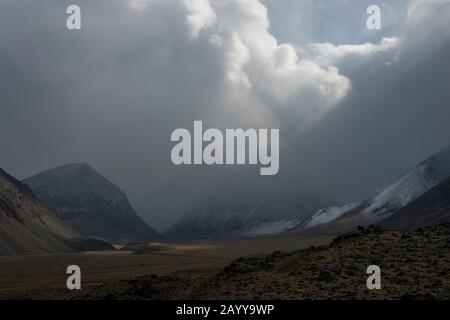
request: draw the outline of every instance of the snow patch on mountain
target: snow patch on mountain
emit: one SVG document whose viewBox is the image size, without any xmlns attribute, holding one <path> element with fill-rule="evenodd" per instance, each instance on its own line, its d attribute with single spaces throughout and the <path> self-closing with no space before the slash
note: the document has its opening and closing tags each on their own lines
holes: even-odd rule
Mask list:
<svg viewBox="0 0 450 320">
<path fill-rule="evenodd" d="M 371 200 L 366 208 L 362 210 L 363 214 L 377 220 L 387 217 L 416 199 L 445 179 L 450 176 L 450 147 L 442 152 L 426 160 L 398 179 L 382 190 Z"/>
<path fill-rule="evenodd" d="M 240 235 L 247 236 L 253 236 L 266 235 L 282 233 L 294 229 L 300 222 L 297 218 L 292 220 L 281 220 L 267 223 L 263 223 L 259 225 L 249 229 L 241 233 Z"/>
<path fill-rule="evenodd" d="M 277 199 L 265 199 L 258 201 L 244 201 L 241 203 L 207 203 L 191 210 L 164 234 L 168 239 L 181 240 L 187 240 L 235 236 L 258 236 L 266 234 L 273 234 L 285 232 L 294 228 L 308 217 L 320 207 L 314 203 L 281 201 Z"/>
<path fill-rule="evenodd" d="M 347 204 L 341 207 L 332 207 L 326 208 L 319 210 L 310 218 L 303 224 L 303 229 L 309 228 L 335 220 L 342 216 L 342 215 L 358 206 L 360 202 L 355 203 Z"/>
<path fill-rule="evenodd" d="M 380 191 L 372 198 L 363 202 L 346 205 L 342 207 L 331 207 L 319 210 L 314 215 L 307 219 L 298 226 L 298 229 L 305 229 L 339 220 L 346 219 L 348 225 L 352 224 L 351 220 L 360 222 L 365 220 L 365 223 L 376 223 L 392 215 L 427 192 L 441 182 L 450 176 L 450 146 L 446 149 L 422 162 L 415 167 Z M 354 220 L 359 215 L 362 219 Z"/>
</svg>

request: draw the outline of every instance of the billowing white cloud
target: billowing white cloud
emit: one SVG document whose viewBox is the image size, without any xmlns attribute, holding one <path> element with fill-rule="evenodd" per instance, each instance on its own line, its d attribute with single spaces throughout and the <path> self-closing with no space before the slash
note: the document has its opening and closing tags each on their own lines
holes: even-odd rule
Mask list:
<svg viewBox="0 0 450 320">
<path fill-rule="evenodd" d="M 413 0 L 408 8 L 406 26 L 410 34 L 417 33 L 422 37 L 424 33 L 430 35 L 434 34 L 434 38 L 439 38 L 443 35 L 448 37 L 450 34 L 449 22 L 450 16 L 450 0 Z"/>
<path fill-rule="evenodd" d="M 336 45 L 329 43 L 317 43 L 309 45 L 309 56 L 320 65 L 326 66 L 329 65 L 339 65 L 344 59 L 357 59 L 366 61 L 373 58 L 377 55 L 388 53 L 391 53 L 390 58 L 394 57 L 401 44 L 401 38 L 391 37 L 393 38 L 384 38 L 377 44 L 367 42 L 363 44 L 349 45 L 348 44 Z"/>
<path fill-rule="evenodd" d="M 190 36 L 187 46 L 198 46 L 206 55 L 215 55 L 223 73 L 214 75 L 224 80 L 221 92 L 226 92 L 212 109 L 222 113 L 226 110 L 233 113 L 251 110 L 255 120 L 282 126 L 284 121 L 297 121 L 300 126 L 311 124 L 328 110 L 335 106 L 347 93 L 350 88 L 350 81 L 335 68 L 327 66 L 323 68 L 316 60 L 299 57 L 296 48 L 290 44 L 280 44 L 269 31 L 269 21 L 266 7 L 257 0 L 207 0 L 195 1 L 181 0 L 168 2 L 164 1 L 149 0 L 145 2 L 148 11 L 152 6 L 177 6 L 184 16 L 184 22 Z M 291 114 L 287 117 L 282 116 L 288 109 Z M 167 23 L 178 23 L 168 19 Z M 186 55 L 185 60 L 189 61 L 190 57 Z M 136 8 L 135 1 L 130 3 Z M 141 1 L 138 8 L 143 8 Z M 236 117 L 232 114 L 229 118 Z"/>
<path fill-rule="evenodd" d="M 450 0 L 412 0 L 407 12 L 406 20 L 402 32 L 404 37 L 408 40 L 404 47 L 405 54 L 408 55 L 409 50 L 413 50 L 421 55 L 427 54 L 435 49 L 445 41 L 450 39 Z"/>
<path fill-rule="evenodd" d="M 366 69 L 369 64 L 371 69 L 383 66 L 389 66 L 393 63 L 397 63 L 400 59 L 404 62 L 414 62 L 425 56 L 450 39 L 450 30 L 449 26 L 450 16 L 450 0 L 412 0 L 405 8 L 404 20 L 400 23 L 397 32 L 393 35 L 383 37 L 378 43 L 367 42 L 359 44 L 335 44 L 328 42 L 310 44 L 301 50 L 303 56 L 313 61 L 320 66 L 325 67 L 329 66 L 338 67 L 341 72 L 353 80 L 352 76 L 355 72 L 360 73 L 361 67 Z M 390 7 L 383 7 L 382 16 L 389 15 Z"/>
<path fill-rule="evenodd" d="M 208 0 L 198 0 L 196 1 L 184 0 L 182 1 L 185 6 L 187 11 L 186 21 L 191 31 L 193 38 L 197 38 L 201 30 L 211 25 L 215 22 L 217 17 L 215 13 Z"/>
<path fill-rule="evenodd" d="M 308 127 L 328 111 L 338 104 L 351 88 L 351 81 L 338 70 L 343 69 L 346 75 L 351 75 L 360 67 L 368 63 L 387 66 L 396 61 L 402 52 L 410 50 L 419 46 L 432 47 L 434 34 L 438 40 L 448 32 L 449 11 L 449 0 L 414 0 L 410 3 L 402 31 L 394 36 L 382 38 L 378 43 L 347 44 L 313 43 L 303 48 L 287 43 L 280 43 L 269 31 L 269 22 L 267 8 L 258 0 L 201 0 L 197 1 L 181 0 L 168 1 L 156 0 L 131 0 L 131 5 L 139 10 L 165 7 L 164 12 L 177 12 L 165 18 L 168 24 L 177 25 L 181 21 L 186 29 L 184 59 L 191 64 L 190 47 L 194 47 L 207 56 L 212 56 L 219 69 L 211 69 L 210 76 L 219 81 L 215 83 L 216 100 L 214 104 L 204 110 L 203 116 L 215 121 L 220 118 L 226 126 L 228 121 L 237 120 L 235 114 L 240 113 L 239 122 L 243 125 L 263 125 Z M 164 43 L 169 35 L 162 33 L 157 41 Z"/>
<path fill-rule="evenodd" d="M 365 29 L 365 3 L 358 0 L 339 2 L 339 10 L 330 9 L 325 1 L 285 1 L 289 4 L 299 3 L 295 10 L 284 7 L 277 19 L 284 19 L 288 11 L 301 23 L 311 13 L 301 5 L 305 2 L 314 7 L 313 19 L 307 25 L 286 23 L 293 34 L 304 33 L 304 40 L 293 45 L 295 37 L 281 37 L 269 23 L 268 10 L 258 0 L 77 0 L 82 9 L 82 30 L 70 32 L 64 28 L 65 3 L 51 0 L 31 1 L 1 0 L 0 5 L 0 84 L 3 89 L 1 102 L 0 133 L 0 149 L 4 150 L 2 164 L 21 177 L 68 162 L 87 161 L 125 189 L 139 211 L 162 226 L 171 223 L 189 207 L 196 205 L 209 195 L 222 193 L 231 174 L 214 169 L 192 168 L 174 169 L 170 161 L 170 133 L 176 128 L 192 126 L 194 120 L 202 120 L 207 127 L 228 128 L 261 126 L 282 128 L 280 144 L 297 144 L 301 139 L 301 131 L 309 127 L 330 110 L 336 109 L 350 91 L 364 96 L 373 88 L 390 90 L 390 84 L 380 81 L 360 91 L 362 80 L 369 78 L 369 85 L 407 68 L 402 64 L 409 56 L 412 63 L 420 62 L 420 55 L 448 39 L 449 0 L 414 0 L 401 30 L 383 29 L 384 40 L 361 44 L 361 39 L 376 39 Z M 291 159 L 293 164 L 281 166 L 280 175 L 290 175 L 292 168 L 305 168 L 305 152 L 299 148 L 289 148 L 296 153 Z M 238 194 L 261 186 L 241 177 L 242 171 L 231 170 L 241 185 Z M 353 138 L 365 144 L 362 129 L 342 139 L 347 147 Z M 345 24 L 349 7 L 356 13 L 360 11 L 364 18 L 354 20 L 349 27 Z M 316 166 L 317 161 L 323 158 L 322 154 L 309 161 L 312 170 L 323 171 L 324 167 Z M 398 68 L 379 68 L 399 55 Z M 337 156 L 349 160 L 346 147 L 333 149 Z M 348 120 L 342 127 L 356 125 L 346 113 L 347 105 L 339 115 Z M 381 72 L 373 81 L 367 73 L 368 65 Z M 322 29 L 324 19 L 330 17 L 330 12 L 336 15 Z M 364 106 L 358 105 L 353 108 L 366 116 Z M 302 174 L 295 182 L 294 192 L 298 190 L 298 182 L 306 178 Z M 409 114 L 403 115 L 395 124 L 402 123 Z M 333 37 L 327 38 L 331 28 L 336 30 Z M 318 139 L 316 144 L 327 144 L 327 140 Z M 325 41 L 332 42 L 310 45 L 306 44 Z M 303 13 L 302 20 L 297 18 L 297 12 Z M 282 161 L 290 160 L 284 154 Z M 322 130 L 322 124 L 314 128 Z M 358 68 L 346 69 L 359 64 Z M 310 134 L 302 137 L 309 140 Z"/>
</svg>

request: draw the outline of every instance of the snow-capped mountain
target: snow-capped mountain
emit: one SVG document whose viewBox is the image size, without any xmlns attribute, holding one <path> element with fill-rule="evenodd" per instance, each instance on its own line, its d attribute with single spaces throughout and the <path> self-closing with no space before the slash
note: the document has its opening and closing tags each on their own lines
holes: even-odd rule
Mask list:
<svg viewBox="0 0 450 320">
<path fill-rule="evenodd" d="M 449 222 L 450 220 L 450 177 L 441 182 L 430 190 L 395 213 L 387 218 L 382 220 L 380 224 L 385 227 L 399 229 L 413 229 Z"/>
<path fill-rule="evenodd" d="M 365 215 L 371 217 L 375 220 L 378 221 L 391 215 L 414 200 L 450 176 L 450 146 L 441 152 L 427 159 L 399 178 L 382 190 L 372 199 L 368 203 L 365 208 L 360 211 Z"/>
<path fill-rule="evenodd" d="M 448 148 L 424 161 L 380 191 L 371 199 L 356 203 L 322 209 L 318 201 L 306 203 L 298 202 L 292 205 L 292 202 L 273 197 L 269 200 L 265 199 L 259 202 L 236 205 L 236 204 L 207 205 L 196 208 L 187 213 L 182 219 L 165 233 L 170 239 L 195 239 L 230 236 L 252 236 L 285 232 L 293 229 L 298 230 L 308 229 L 322 225 L 329 225 L 336 222 L 340 225 L 332 228 L 332 233 L 341 229 L 351 229 L 360 224 L 368 224 L 377 222 L 389 216 L 416 199 L 445 179 L 450 176 L 450 146 Z"/>
<path fill-rule="evenodd" d="M 312 217 L 301 224 L 297 229 L 305 229 L 324 224 L 326 224 L 334 231 L 351 229 L 357 224 L 366 224 L 375 223 L 387 218 L 409 204 L 446 179 L 450 176 L 450 146 L 446 149 L 422 162 L 402 176 L 397 179 L 377 193 L 374 197 L 358 204 L 352 204 L 339 208 L 335 207 L 323 209 L 315 213 Z"/>
<path fill-rule="evenodd" d="M 101 237 L 118 242 L 154 240 L 159 238 L 158 234 L 139 217 L 131 206 L 124 192 L 86 164 L 73 164 L 63 166 L 43 172 L 29 178 L 24 181 L 33 191 L 37 198 L 43 203 L 55 211 L 61 219 L 83 235 Z"/>
</svg>

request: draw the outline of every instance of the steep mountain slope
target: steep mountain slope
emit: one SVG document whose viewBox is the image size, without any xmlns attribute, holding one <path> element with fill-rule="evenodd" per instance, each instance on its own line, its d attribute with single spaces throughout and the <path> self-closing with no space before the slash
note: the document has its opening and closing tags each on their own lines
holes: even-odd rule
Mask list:
<svg viewBox="0 0 450 320">
<path fill-rule="evenodd" d="M 450 177 L 424 194 L 414 201 L 410 203 L 391 216 L 381 221 L 380 224 L 386 227 L 398 229 L 412 229 L 446 222 L 450 222 Z"/>
<path fill-rule="evenodd" d="M 131 206 L 125 194 L 115 185 L 102 176 L 86 164 L 73 164 L 63 166 L 43 172 L 29 178 L 24 181 L 33 191 L 39 200 L 54 210 L 61 219 L 82 234 L 89 236 L 96 236 L 119 242 L 153 240 L 158 238 L 158 234 L 139 217 Z"/>
<path fill-rule="evenodd" d="M 70 251 L 72 250 L 69 243 L 72 239 L 79 237 L 78 233 L 66 225 L 52 212 L 40 204 L 28 187 L 5 172 L 4 170 L 0 169 L 0 255 L 11 254 L 27 254 L 48 253 Z"/>
<path fill-rule="evenodd" d="M 447 147 L 445 150 L 429 158 L 395 181 L 376 195 L 362 211 L 366 215 L 371 216 L 378 221 L 382 218 L 392 214 L 420 196 L 450 176 L 450 147 Z"/>
<path fill-rule="evenodd" d="M 322 209 L 317 211 L 314 215 L 307 219 L 299 225 L 298 224 L 297 229 L 304 229 L 309 228 L 329 222 L 337 219 L 346 213 L 352 210 L 360 205 L 360 203 L 351 203 L 353 204 L 348 204 L 341 207 L 331 207 Z"/>
<path fill-rule="evenodd" d="M 388 216 L 417 198 L 432 188 L 445 179 L 450 176 L 450 147 L 440 153 L 429 158 L 395 181 L 390 185 L 379 193 L 376 197 L 371 200 L 366 208 L 364 208 L 363 213 L 371 215 L 377 220 L 384 216 Z"/>
<path fill-rule="evenodd" d="M 375 223 L 387 218 L 400 210 L 421 196 L 441 182 L 447 179 L 450 175 L 450 147 L 448 147 L 441 152 L 427 159 L 377 193 L 372 199 L 361 202 L 358 206 L 352 207 L 344 213 L 340 212 L 335 219 L 331 219 L 322 224 L 318 223 L 313 226 L 300 225 L 298 229 L 302 229 L 311 227 L 315 231 L 335 233 L 347 232 L 353 229 L 358 225 L 367 225 Z"/>
</svg>

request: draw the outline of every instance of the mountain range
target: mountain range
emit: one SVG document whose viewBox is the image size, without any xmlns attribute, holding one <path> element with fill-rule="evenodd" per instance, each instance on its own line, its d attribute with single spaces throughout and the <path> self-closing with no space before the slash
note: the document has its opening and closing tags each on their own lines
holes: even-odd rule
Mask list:
<svg viewBox="0 0 450 320">
<path fill-rule="evenodd" d="M 167 230 L 164 234 L 165 238 L 178 241 L 209 238 L 253 236 L 286 232 L 294 228 L 302 221 L 312 214 L 321 206 L 318 200 L 303 201 L 288 199 L 281 200 L 276 196 L 273 195 L 258 201 L 212 201 L 188 211 L 176 224 Z"/>
<path fill-rule="evenodd" d="M 339 233 L 350 231 L 360 225 L 364 226 L 380 222 L 399 212 L 405 216 L 394 225 L 400 227 L 408 225 L 421 225 L 412 221 L 415 215 L 408 216 L 405 210 L 411 210 L 410 204 L 443 181 L 450 177 L 450 146 L 441 152 L 430 157 L 402 175 L 380 190 L 372 197 L 363 201 L 334 207 L 320 208 L 320 201 L 314 201 L 309 203 L 282 201 L 274 199 L 264 199 L 258 202 L 243 205 L 229 204 L 209 204 L 198 207 L 190 211 L 177 223 L 164 234 L 169 238 L 179 240 L 234 236 L 251 236 L 280 233 L 290 231 L 299 231 Z M 447 216 L 443 212 L 440 220 L 436 217 L 435 221 L 447 221 Z M 433 200 L 427 197 L 421 203 L 426 208 L 426 199 Z"/>
<path fill-rule="evenodd" d="M 443 151 L 428 158 L 407 172 L 379 191 L 375 196 L 356 205 L 343 206 L 348 210 L 341 210 L 328 220 L 325 216 L 329 216 L 328 212 L 330 208 L 319 211 L 309 219 L 298 226 L 296 230 L 313 229 L 335 233 L 347 232 L 359 225 L 376 224 L 380 223 L 398 228 L 427 225 L 426 221 L 448 221 L 450 217 L 450 212 L 443 207 L 441 212 L 436 212 L 440 204 L 435 202 L 441 197 L 445 198 L 445 187 L 450 175 L 450 146 Z M 420 219 L 416 212 L 418 208 L 422 209 Z M 439 217 L 425 217 L 425 212 Z M 320 224 L 313 221 L 323 220 Z"/>
<path fill-rule="evenodd" d="M 179 241 L 197 239 L 251 236 L 297 231 L 315 233 L 343 233 L 354 229 L 359 225 L 379 224 L 387 228 L 404 229 L 420 227 L 450 221 L 450 146 L 441 152 L 425 160 L 383 188 L 372 197 L 357 203 L 320 209 L 320 201 L 301 202 L 281 201 L 276 197 L 268 197 L 258 201 L 238 202 L 211 202 L 190 211 L 164 234 L 167 239 Z M 103 238 L 115 243 L 143 242 L 161 239 L 160 235 L 137 215 L 124 192 L 118 187 L 86 164 L 70 164 L 43 172 L 26 179 L 22 183 L 0 168 L 0 254 L 56 252 L 97 248 L 112 248 Z"/>
</svg>

